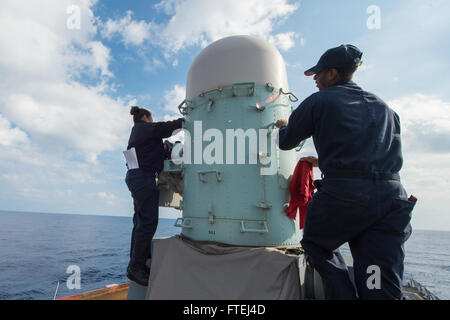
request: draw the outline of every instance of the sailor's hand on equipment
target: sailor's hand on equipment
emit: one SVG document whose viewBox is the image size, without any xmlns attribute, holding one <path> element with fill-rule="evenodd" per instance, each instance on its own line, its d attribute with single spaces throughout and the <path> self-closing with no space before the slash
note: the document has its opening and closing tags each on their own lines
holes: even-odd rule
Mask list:
<svg viewBox="0 0 450 320">
<path fill-rule="evenodd" d="M 317 158 L 313 156 L 307 156 L 309 157 L 304 157 L 299 160 L 301 161 L 305 161 L 310 163 L 314 166 L 312 167 L 318 167 L 318 158 Z"/>
<path fill-rule="evenodd" d="M 286 126 L 288 125 L 288 121 L 284 120 L 278 120 L 276 123 L 276 127 L 279 128 L 284 127 L 282 126 Z"/>
</svg>

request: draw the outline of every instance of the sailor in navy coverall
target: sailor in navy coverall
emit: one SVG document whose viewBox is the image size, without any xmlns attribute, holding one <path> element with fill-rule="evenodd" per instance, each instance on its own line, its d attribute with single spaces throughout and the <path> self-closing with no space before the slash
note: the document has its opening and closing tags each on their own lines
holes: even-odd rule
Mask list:
<svg viewBox="0 0 450 320">
<path fill-rule="evenodd" d="M 309 259 L 322 277 L 326 299 L 401 299 L 404 261 L 404 243 L 411 234 L 410 218 L 416 199 L 409 200 L 407 194 L 400 181 L 399 172 L 403 163 L 400 134 L 400 121 L 398 115 L 376 96 L 361 89 L 351 80 L 353 74 L 361 63 L 362 51 L 351 45 L 343 45 L 326 51 L 316 66 L 306 71 L 305 75 L 314 75 L 319 91 L 306 99 L 290 116 L 289 121 L 280 120 L 276 123 L 279 129 L 279 146 L 281 150 L 292 150 L 303 140 L 312 136 L 318 156 L 315 160 L 322 173 L 322 180 L 314 182 L 317 190 L 308 206 L 303 237 L 301 243 Z M 353 257 L 356 291 L 351 282 L 347 268 L 338 248 L 348 242 Z M 377 276 L 376 270 L 380 271 L 379 286 L 372 276 Z"/>
<path fill-rule="evenodd" d="M 139 167 L 138 169 L 128 170 L 125 181 L 132 196 L 134 205 L 133 227 L 131 239 L 130 254 L 130 261 L 127 270 L 127 274 L 128 278 L 142 285 L 147 286 L 149 275 L 149 271 L 145 263 L 150 256 L 151 242 L 158 225 L 159 195 L 159 189 L 156 183 L 157 175 L 163 170 L 165 153 L 162 139 L 172 136 L 175 130 L 182 128 L 183 117 L 177 120 L 165 122 L 153 122 L 151 114 L 148 110 L 137 107 L 132 107 L 131 113 L 134 117 L 135 124 L 131 132 L 127 149 L 135 148 Z"/>
</svg>

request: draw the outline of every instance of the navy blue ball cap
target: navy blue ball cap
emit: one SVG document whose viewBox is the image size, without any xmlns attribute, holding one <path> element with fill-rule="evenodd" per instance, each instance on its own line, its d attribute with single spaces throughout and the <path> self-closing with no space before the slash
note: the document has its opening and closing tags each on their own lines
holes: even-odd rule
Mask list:
<svg viewBox="0 0 450 320">
<path fill-rule="evenodd" d="M 362 63 L 361 59 L 363 54 L 356 46 L 350 45 L 341 45 L 341 46 L 327 50 L 321 57 L 317 65 L 305 71 L 305 76 L 311 76 L 317 74 L 326 69 L 336 68 L 359 67 Z"/>
</svg>

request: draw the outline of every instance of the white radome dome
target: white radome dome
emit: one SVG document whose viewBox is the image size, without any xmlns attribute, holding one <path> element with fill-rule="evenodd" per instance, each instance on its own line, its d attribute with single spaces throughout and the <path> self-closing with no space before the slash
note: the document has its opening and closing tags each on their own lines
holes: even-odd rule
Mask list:
<svg viewBox="0 0 450 320">
<path fill-rule="evenodd" d="M 277 48 L 271 44 L 261 39 L 251 36 L 243 35 L 224 38 L 213 43 L 204 49 L 196 58 L 192 64 L 188 76 L 186 94 L 187 100 L 192 100 L 202 93 L 215 89 L 232 85 L 233 83 L 252 82 L 261 86 L 271 83 L 274 87 L 289 91 L 285 62 Z"/>
</svg>

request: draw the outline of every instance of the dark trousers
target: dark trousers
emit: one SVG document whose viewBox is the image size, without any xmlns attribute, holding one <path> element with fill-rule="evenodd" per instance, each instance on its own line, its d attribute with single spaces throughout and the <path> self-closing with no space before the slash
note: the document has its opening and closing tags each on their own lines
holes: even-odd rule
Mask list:
<svg viewBox="0 0 450 320">
<path fill-rule="evenodd" d="M 386 300 L 402 298 L 402 287 L 404 260 L 404 245 L 411 233 L 411 214 L 415 203 L 408 201 L 407 194 L 399 181 L 383 181 L 340 179 L 327 179 L 314 182 L 318 190 L 314 195 L 308 206 L 303 237 L 301 244 L 314 267 L 319 273 L 323 280 L 326 299 L 377 299 Z M 356 291 L 350 279 L 347 267 L 338 249 L 342 245 L 348 242 L 354 262 L 354 268 Z M 379 282 L 374 280 L 378 275 Z M 377 274 L 375 267 L 379 270 Z"/>
<path fill-rule="evenodd" d="M 128 170 L 125 180 L 133 199 L 134 205 L 133 228 L 131 237 L 130 256 L 130 261 L 129 265 L 135 267 L 144 268 L 147 260 L 150 256 L 151 244 L 152 240 L 157 228 L 159 213 L 159 189 L 156 183 L 155 177 L 155 172 L 147 171 L 140 169 Z"/>
</svg>

